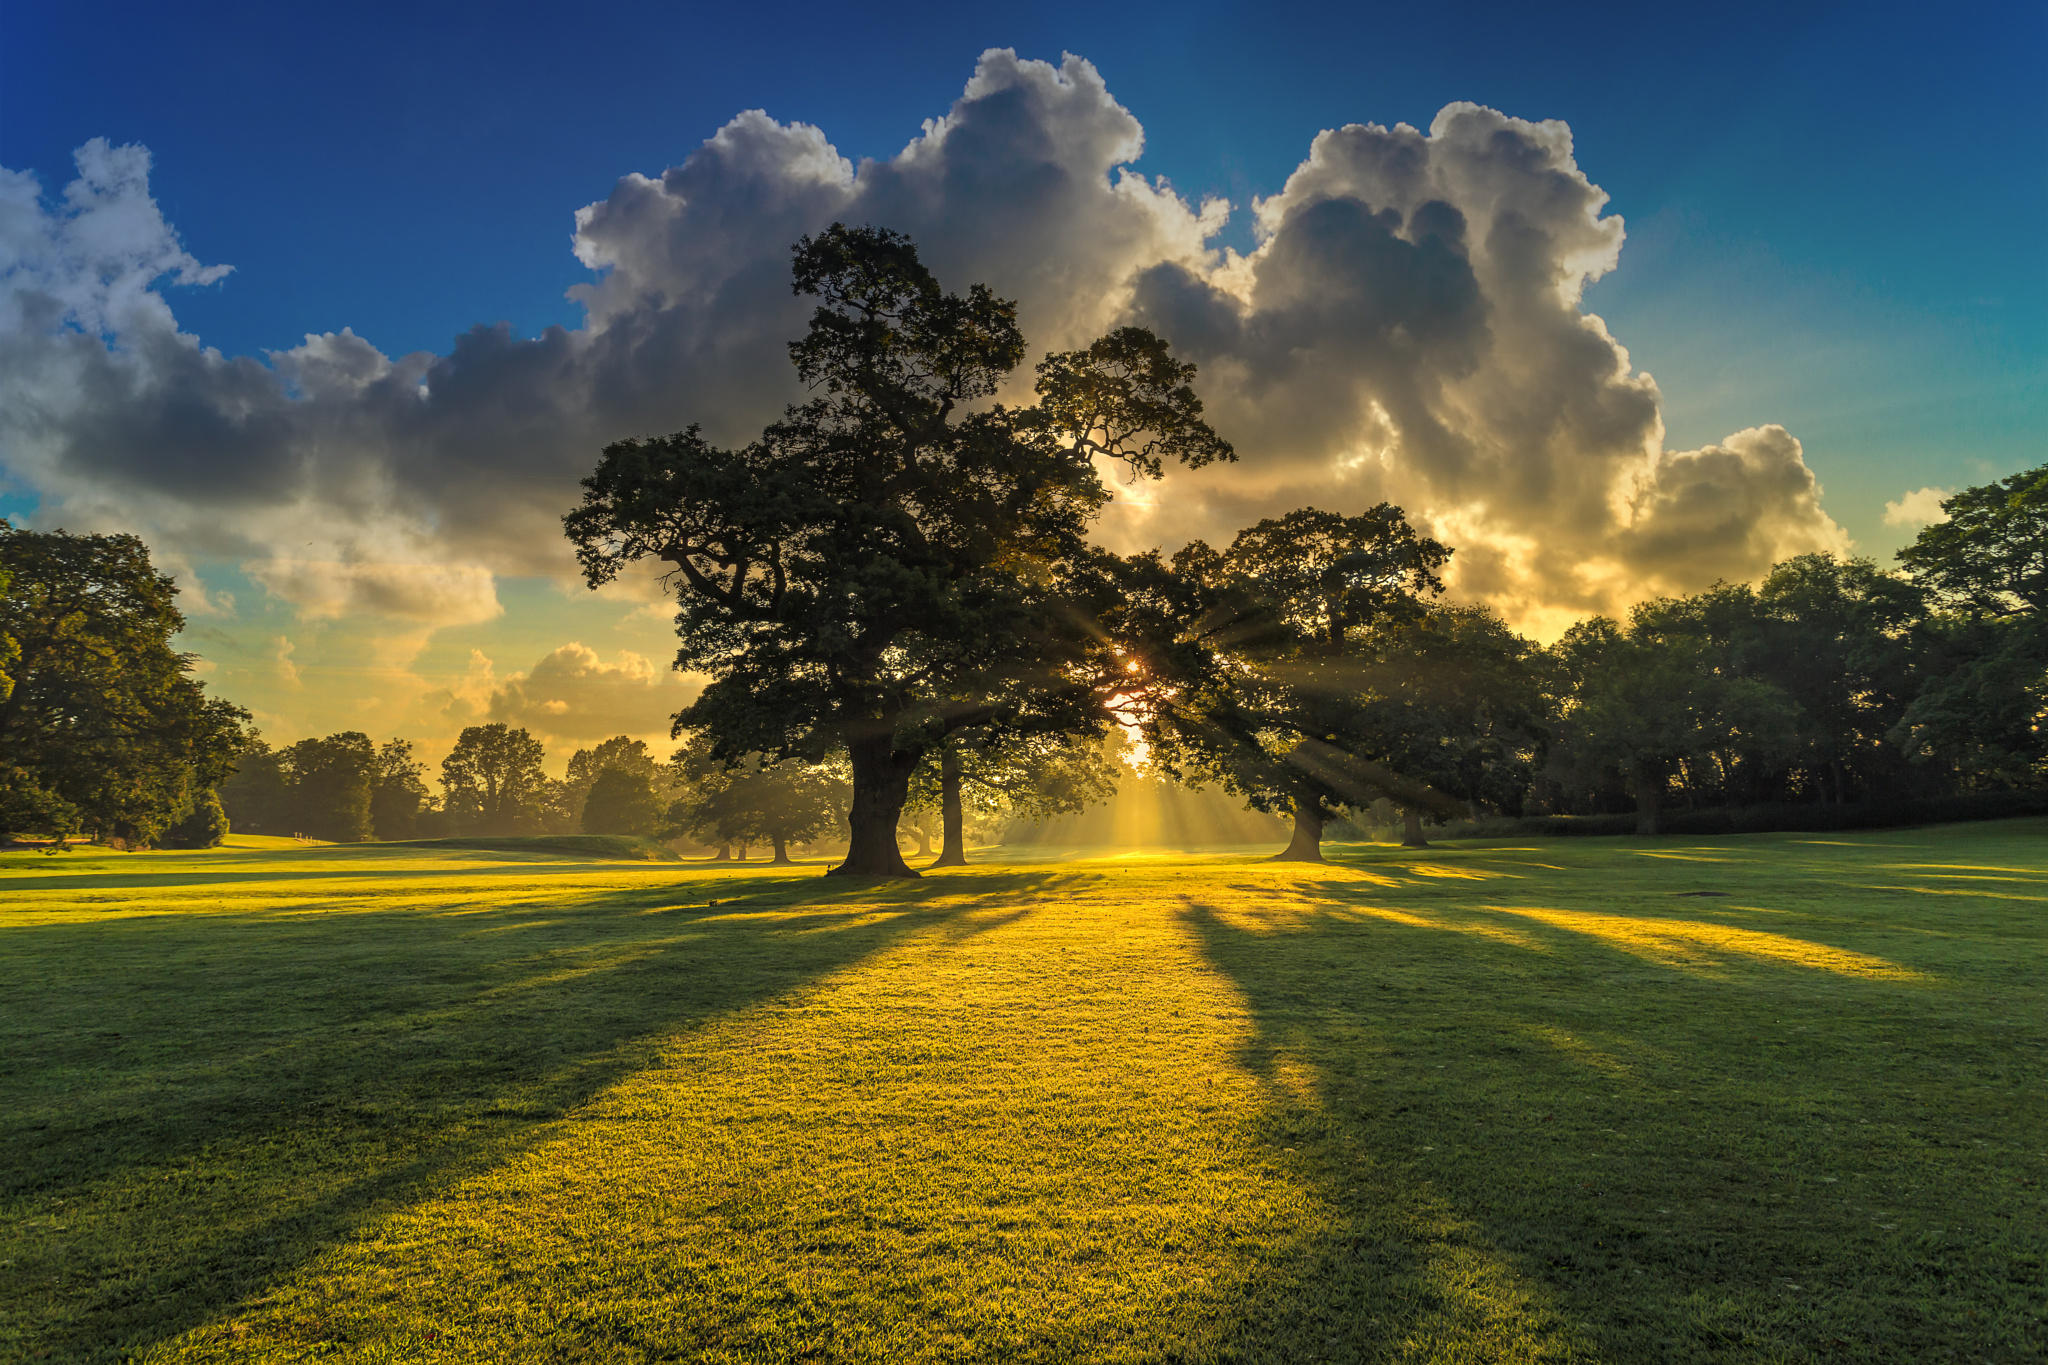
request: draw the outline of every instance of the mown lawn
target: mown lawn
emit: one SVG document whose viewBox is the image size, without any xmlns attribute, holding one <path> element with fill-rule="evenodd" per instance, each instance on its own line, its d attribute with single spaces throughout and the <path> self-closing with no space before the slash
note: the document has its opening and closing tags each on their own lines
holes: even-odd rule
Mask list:
<svg viewBox="0 0 2048 1365">
<path fill-rule="evenodd" d="M 1327 869 L 1210 855 L 979 865 L 905 886 L 847 887 L 815 874 L 426 849 L 243 846 L 200 854 L 0 856 L 0 1360 L 416 1361 L 2041 1360 L 2048 1341 L 2048 821 L 1856 835 L 1348 849 Z"/>
</svg>

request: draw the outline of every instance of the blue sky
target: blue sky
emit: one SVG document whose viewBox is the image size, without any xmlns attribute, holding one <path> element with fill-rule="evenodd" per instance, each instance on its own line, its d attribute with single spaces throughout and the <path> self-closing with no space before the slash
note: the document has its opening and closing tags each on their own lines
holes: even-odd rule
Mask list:
<svg viewBox="0 0 2048 1365">
<path fill-rule="evenodd" d="M 1142 167 L 1192 195 L 1219 193 L 1239 204 L 1277 189 L 1316 131 L 1354 121 L 1426 123 L 1452 98 L 1571 124 L 1580 162 L 1631 228 L 1622 269 L 1596 285 L 1589 301 L 1665 388 L 1674 442 L 1713 440 L 1762 400 L 1772 419 L 1803 430 L 1836 499 L 1872 516 L 1878 499 L 1825 467 L 1838 456 L 1906 478 L 1926 460 L 2001 473 L 2042 453 L 2048 334 L 2048 8 L 2040 5 L 1287 5 L 854 7 L 840 5 L 320 6 L 79 4 L 12 7 L 0 56 L 0 163 L 63 185 L 73 148 L 90 136 L 145 143 L 155 152 L 157 197 L 197 256 L 237 267 L 227 284 L 178 297 L 180 323 L 230 354 L 293 345 L 303 333 L 349 325 L 390 353 L 436 348 L 477 321 L 508 321 L 521 335 L 580 316 L 562 292 L 586 275 L 568 253 L 569 215 L 630 169 L 658 174 L 743 107 L 819 125 L 849 158 L 890 155 L 955 94 L 976 53 L 996 45 L 1052 60 L 1066 50 L 1089 57 L 1148 131 Z M 1242 211 L 1225 240 L 1249 240 Z"/>
<path fill-rule="evenodd" d="M 1912 531 L 1881 522 L 1885 502 L 1926 484 L 1953 488 L 2041 462 L 2048 440 L 2048 8 L 2037 3 L 1949 7 L 1845 5 L 1587 6 L 972 6 L 863 11 L 851 6 L 167 6 L 14 4 L 0 23 L 0 166 L 35 173 L 50 196 L 73 178 L 72 151 L 94 136 L 149 147 L 149 193 L 197 260 L 236 267 L 221 284 L 163 290 L 180 328 L 230 357 L 261 354 L 346 325 L 387 356 L 449 351 L 458 333 L 501 321 L 519 338 L 584 321 L 564 290 L 591 277 L 571 253 L 572 216 L 628 174 L 677 166 L 741 109 L 817 125 L 846 158 L 890 158 L 954 101 L 984 48 L 1013 47 L 1025 59 L 1081 54 L 1146 131 L 1139 171 L 1166 178 L 1189 201 L 1222 194 L 1239 208 L 1213 244 L 1253 250 L 1249 200 L 1279 191 L 1318 131 L 1352 122 L 1428 124 L 1446 102 L 1471 99 L 1518 119 L 1568 122 L 1576 163 L 1628 225 L 1618 269 L 1591 285 L 1584 302 L 1660 385 L 1667 446 L 1688 451 L 1765 422 L 1789 428 L 1825 489 L 1826 509 L 1864 552 L 1885 556 Z M 217 580 L 237 587 L 244 623 L 217 622 L 223 650 L 263 653 L 299 619 L 223 558 Z M 490 643 L 473 623 L 433 636 L 427 656 Z M 51 495 L 17 478 L 0 503 L 19 515 Z M 506 592 L 564 631 L 548 593 L 528 586 Z"/>
</svg>

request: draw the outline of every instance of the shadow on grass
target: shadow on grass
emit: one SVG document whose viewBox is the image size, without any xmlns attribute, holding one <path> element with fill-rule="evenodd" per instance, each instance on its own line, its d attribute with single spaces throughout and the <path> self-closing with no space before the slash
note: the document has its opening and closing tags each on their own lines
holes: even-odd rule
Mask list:
<svg viewBox="0 0 2048 1365">
<path fill-rule="evenodd" d="M 786 994 L 932 926 L 970 934 L 987 911 L 1031 902 L 1063 879 L 1055 872 L 993 872 L 864 887 L 820 879 L 698 876 L 597 891 L 578 886 L 482 906 L 363 909 L 354 900 L 330 913 L 154 914 L 8 929 L 0 995 L 0 1225 L 10 1228 L 0 1265 L 0 1357 L 117 1360 L 215 1318 L 382 1212 L 416 1201 L 532 1144 L 599 1091 L 648 1063 L 674 1034 Z"/>
<path fill-rule="evenodd" d="M 1236 1320 L 1219 1328 L 1225 1357 L 1255 1359 L 2023 1359 L 2043 1345 L 2038 1289 L 2045 1247 L 2038 1223 L 2014 1205 L 2016 1173 L 2039 1168 L 2025 1108 L 2013 1100 L 2015 1035 L 1944 991 L 1745 954 L 1716 956 L 1703 971 L 1544 921 L 1515 920 L 1515 936 L 1462 932 L 1455 918 L 1367 912 L 1399 904 L 1381 888 L 1330 880 L 1278 915 L 1228 913 L 1189 898 L 1182 914 L 1204 956 L 1238 985 L 1254 1021 L 1239 1060 L 1268 1090 L 1261 1122 L 1273 1162 L 1313 1191 L 1326 1216 L 1251 1275 Z M 1463 918 L 1484 925 L 1486 907 L 1465 905 Z"/>
</svg>

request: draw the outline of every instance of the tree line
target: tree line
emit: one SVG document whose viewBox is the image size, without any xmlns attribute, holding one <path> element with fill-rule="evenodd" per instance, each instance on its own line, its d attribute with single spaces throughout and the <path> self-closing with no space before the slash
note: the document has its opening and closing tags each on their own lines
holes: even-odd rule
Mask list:
<svg viewBox="0 0 2048 1365">
<path fill-rule="evenodd" d="M 1956 495 L 1890 574 L 1864 561 L 1811 555 L 1776 566 L 1760 588 L 1727 585 L 1579 624 L 1554 649 L 1537 648 L 1485 609 L 1440 601 L 1451 548 L 1423 535 L 1388 504 L 1348 517 L 1310 507 L 1248 527 L 1229 544 L 1119 557 L 1089 542 L 1088 527 L 1111 496 L 1104 474 L 1140 481 L 1238 456 L 1203 418 L 1193 370 L 1152 333 L 1131 326 L 1039 362 L 1026 402 L 1011 377 L 1026 353 L 1013 305 L 977 284 L 964 296 L 944 292 L 900 233 L 839 225 L 794 247 L 793 288 L 817 305 L 790 358 L 811 395 L 741 448 L 713 446 L 697 428 L 608 445 L 565 525 L 592 588 L 649 562 L 678 600 L 679 663 L 713 680 L 676 722 L 705 738 L 711 762 L 845 756 L 851 789 L 844 875 L 910 876 L 897 833 L 915 786 L 1050 744 L 1085 751 L 1120 723 L 1141 734 L 1154 763 L 1174 778 L 1215 783 L 1294 823 L 1286 858 L 1317 858 L 1324 828 L 1341 814 L 1389 801 L 1418 841 L 1423 821 L 1481 810 L 1595 812 L 1634 805 L 1642 831 L 1655 831 L 1665 802 L 1854 801 L 1906 791 L 2039 790 L 2047 774 L 2048 657 L 2041 608 L 2048 550 L 2048 468 Z M 961 804 L 941 794 L 948 855 Z"/>
<path fill-rule="evenodd" d="M 708 847 L 843 842 L 842 874 L 909 876 L 901 835 L 941 865 L 962 862 L 973 822 L 1083 809 L 1113 788 L 1109 748 L 1134 734 L 1160 774 L 1219 786 L 1293 824 L 1285 857 L 1315 859 L 1331 823 L 1372 809 L 1396 811 L 1411 842 L 1428 822 L 1478 814 L 1634 814 L 1653 833 L 1671 805 L 1729 807 L 2048 791 L 2048 465 L 1955 494 L 1891 570 L 1815 554 L 1777 564 L 1758 586 L 1725 584 L 1580 623 L 1547 648 L 1519 636 L 1489 609 L 1444 601 L 1445 546 L 1386 504 L 1349 516 L 1309 507 L 1247 526 L 1227 543 L 1119 556 L 1088 537 L 1111 487 L 1239 457 L 1204 418 L 1193 369 L 1152 333 L 1132 326 L 1039 361 L 1024 395 L 1015 306 L 981 286 L 945 293 L 899 233 L 837 225 L 795 245 L 793 287 L 818 305 L 790 360 L 811 394 L 741 448 L 713 446 L 697 428 L 608 445 L 564 525 L 593 588 L 648 561 L 677 600 L 678 664 L 711 680 L 674 722 L 679 749 L 665 761 L 626 736 L 577 753 L 560 781 L 544 774 L 539 741 L 505 724 L 468 727 L 441 766 L 438 802 L 409 744 L 352 731 L 270 748 L 240 708 L 206 694 L 175 637 L 175 590 L 136 538 L 19 531 L 0 521 L 0 830 L 98 836 L 130 845 L 216 842 L 227 827 L 337 839 L 588 832 L 690 839 Z"/>
</svg>

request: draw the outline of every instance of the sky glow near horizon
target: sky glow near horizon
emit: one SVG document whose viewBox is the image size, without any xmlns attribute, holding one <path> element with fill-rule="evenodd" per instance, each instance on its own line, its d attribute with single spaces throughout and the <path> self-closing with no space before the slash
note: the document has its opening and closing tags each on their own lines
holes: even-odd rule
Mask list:
<svg viewBox="0 0 2048 1365">
<path fill-rule="evenodd" d="M 605 138 L 604 111 L 552 121 L 494 105 L 483 140 L 522 212 L 505 230 L 450 224 L 403 151 L 383 178 L 337 174 L 383 230 L 349 248 L 279 200 L 304 191 L 304 168 L 225 177 L 180 104 L 155 105 L 174 153 L 133 106 L 98 127 L 56 117 L 17 81 L 0 114 L 0 216 L 0 511 L 30 524 L 138 532 L 179 576 L 202 670 L 277 740 L 347 728 L 411 738 L 436 759 L 464 723 L 527 724 L 556 755 L 620 732 L 658 739 L 690 689 L 668 669 L 669 609 L 642 585 L 589 594 L 558 526 L 604 441 L 703 422 L 714 440 L 741 442 L 797 392 L 783 349 L 808 312 L 787 286 L 788 244 L 838 218 L 908 230 L 948 288 L 984 281 L 1017 300 L 1034 349 L 1075 345 L 1124 320 L 1150 324 L 1203 367 L 1199 387 L 1241 464 L 1169 479 L 1111 508 L 1100 534 L 1118 549 L 1228 536 L 1253 520 L 1311 503 L 1349 512 L 1388 498 L 1454 546 L 1453 587 L 1539 635 L 1646 596 L 1756 576 L 1775 559 L 1815 549 L 1886 557 L 1937 509 L 1940 492 L 2040 461 L 2044 267 L 2016 248 L 2043 227 L 2041 120 L 1952 161 L 1945 186 L 1882 147 L 1847 147 L 1816 179 L 1900 189 L 1899 236 L 1926 229 L 1905 188 L 1980 208 L 1948 251 L 2003 259 L 2005 276 L 1944 258 L 1901 276 L 1879 224 L 1837 233 L 1837 268 L 1800 260 L 1817 229 L 1715 183 L 1729 149 L 1685 147 L 1699 194 L 1671 176 L 1646 214 L 1619 213 L 1632 191 L 1590 149 L 1607 147 L 1620 174 L 1643 162 L 1608 97 L 1582 118 L 1447 47 L 1391 101 L 1331 79 L 1316 100 L 1344 111 L 1301 132 L 1230 129 L 1162 87 L 1162 66 L 1199 64 L 1200 44 L 1139 61 L 1129 35 L 1076 25 L 1050 48 L 918 50 L 910 80 L 805 120 L 773 99 L 832 61 L 813 53 L 773 70 L 726 63 L 719 86 L 657 130 L 624 118 L 596 196 L 561 199 L 565 144 Z M 533 246 L 528 211 L 575 230 L 551 285 L 508 260 Z M 1990 64 L 2017 59 L 1988 32 L 1960 43 Z M 2038 46 L 2044 24 L 2015 7 L 2008 38 Z M 310 256 L 232 249 L 291 240 L 302 227 Z M 1757 115 L 1735 112 L 1729 139 L 1756 148 Z M 448 82 L 480 93 L 490 78 L 482 62 Z M 538 154 L 517 160 L 523 134 L 546 124 Z M 2038 113 L 2039 97 L 2011 94 L 2007 115 Z M 1265 90 L 1286 59 L 1268 51 Z"/>
</svg>

